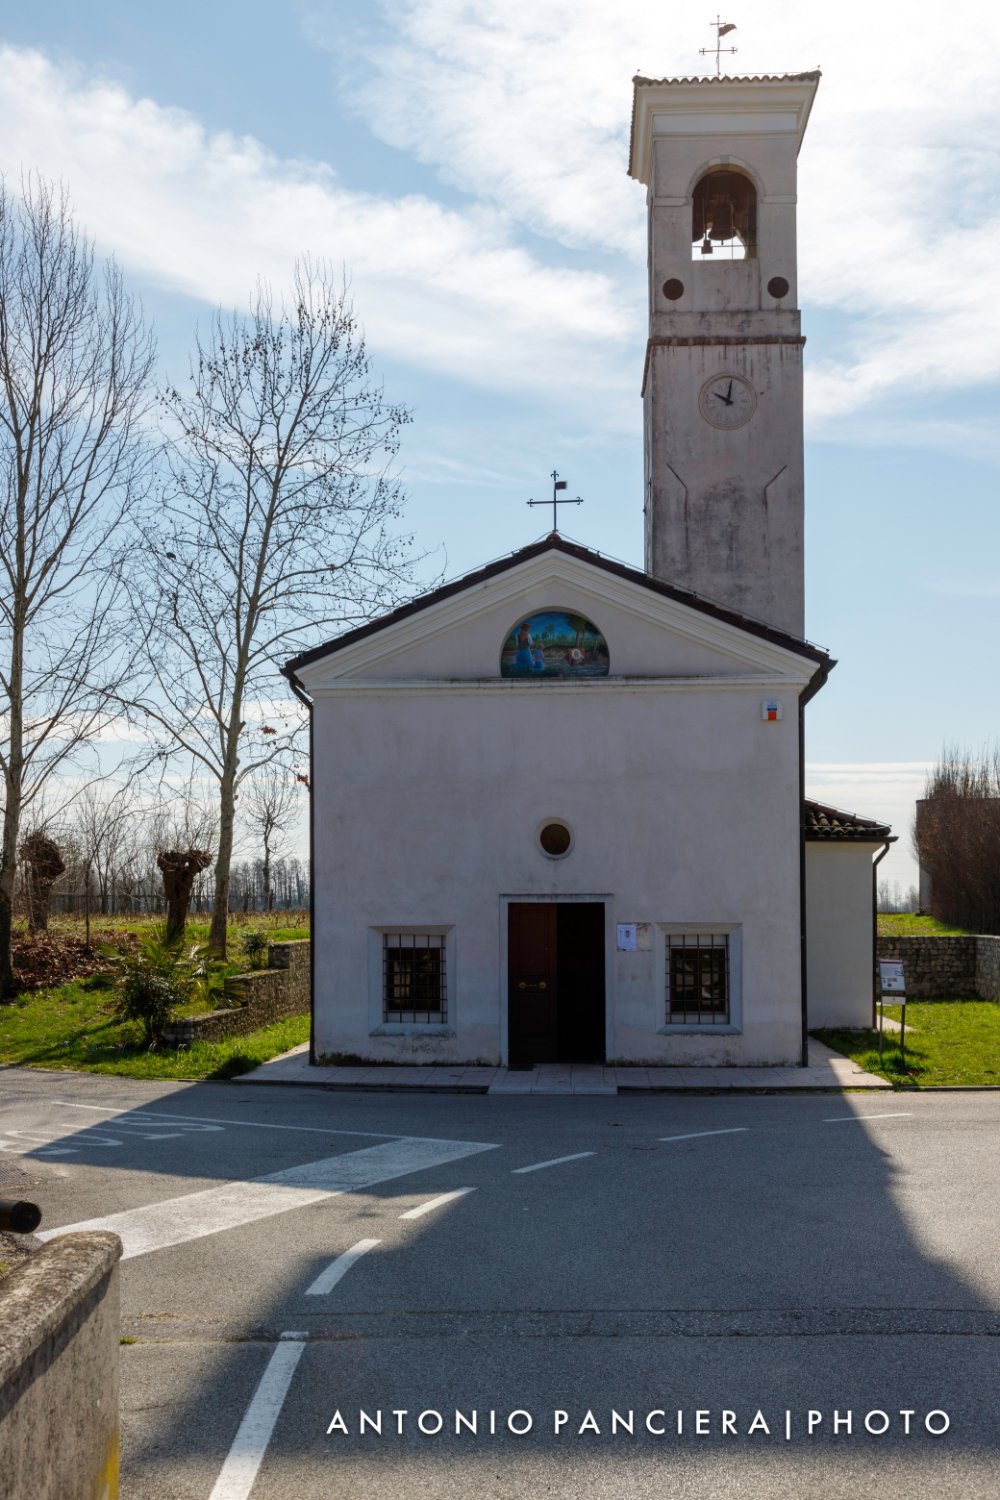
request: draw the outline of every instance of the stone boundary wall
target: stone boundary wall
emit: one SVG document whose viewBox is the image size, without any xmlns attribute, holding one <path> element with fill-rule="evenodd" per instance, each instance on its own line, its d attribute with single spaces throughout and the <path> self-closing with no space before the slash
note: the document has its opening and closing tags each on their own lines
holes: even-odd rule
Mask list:
<svg viewBox="0 0 1000 1500">
<path fill-rule="evenodd" d="M 94 1231 L 65 1234 L 43 1245 L 0 1281 L 0 1493 L 38 1500 L 117 1500 L 119 1493 L 119 1261 L 122 1243 L 115 1234 Z"/>
<path fill-rule="evenodd" d="M 987 935 L 890 937 L 879 935 L 877 942 L 878 959 L 897 959 L 904 963 L 908 998 L 954 998 L 1000 1000 L 1000 937 Z"/>
<path fill-rule="evenodd" d="M 977 947 L 976 992 L 980 999 L 1000 1000 L 1000 936 L 984 936 L 976 938 Z"/>
<path fill-rule="evenodd" d="M 244 988 L 245 1000 L 239 1005 L 173 1021 L 164 1031 L 164 1039 L 170 1046 L 189 1045 L 194 1041 L 215 1042 L 231 1036 L 245 1035 L 281 1019 L 309 1011 L 311 997 L 310 940 L 271 943 L 268 949 L 268 968 L 237 976 L 237 982 Z"/>
</svg>

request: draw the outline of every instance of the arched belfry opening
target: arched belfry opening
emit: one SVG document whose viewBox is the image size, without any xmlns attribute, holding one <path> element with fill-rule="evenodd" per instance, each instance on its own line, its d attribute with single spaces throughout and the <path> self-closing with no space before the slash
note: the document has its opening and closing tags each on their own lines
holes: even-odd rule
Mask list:
<svg viewBox="0 0 1000 1500">
<path fill-rule="evenodd" d="M 757 258 L 757 193 L 753 182 L 743 173 L 726 166 L 706 171 L 695 188 L 692 203 L 692 260 L 713 256 L 721 259 L 736 260 Z"/>
</svg>

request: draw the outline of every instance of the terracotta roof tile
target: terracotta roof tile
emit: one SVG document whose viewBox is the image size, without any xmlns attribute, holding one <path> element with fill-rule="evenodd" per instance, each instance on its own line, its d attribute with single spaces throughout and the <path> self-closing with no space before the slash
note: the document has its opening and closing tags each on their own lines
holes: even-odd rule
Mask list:
<svg viewBox="0 0 1000 1500">
<path fill-rule="evenodd" d="M 890 840 L 895 841 L 890 825 L 852 813 L 848 813 L 812 800 L 805 800 L 805 836 L 808 841 L 859 841 L 874 842 Z"/>
</svg>

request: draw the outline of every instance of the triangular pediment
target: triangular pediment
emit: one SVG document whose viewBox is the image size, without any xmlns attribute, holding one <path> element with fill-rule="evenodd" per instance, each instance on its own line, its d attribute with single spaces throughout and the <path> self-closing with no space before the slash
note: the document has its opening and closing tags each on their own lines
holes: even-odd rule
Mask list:
<svg viewBox="0 0 1000 1500">
<path fill-rule="evenodd" d="M 819 649 L 656 581 L 561 540 L 550 545 L 538 545 L 431 594 L 353 633 L 294 660 L 287 668 L 310 694 L 359 682 L 481 682 L 499 679 L 502 644 L 521 620 L 546 610 L 564 610 L 589 619 L 608 643 L 609 679 L 756 680 L 803 685 L 831 661 Z M 508 684 L 533 691 L 540 683 Z"/>
</svg>

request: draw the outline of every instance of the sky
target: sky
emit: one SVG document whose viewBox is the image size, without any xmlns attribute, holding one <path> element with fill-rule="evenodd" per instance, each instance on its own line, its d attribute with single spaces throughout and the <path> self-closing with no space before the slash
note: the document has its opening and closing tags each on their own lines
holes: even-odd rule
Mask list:
<svg viewBox="0 0 1000 1500">
<path fill-rule="evenodd" d="M 454 576 L 532 541 L 547 528 L 526 499 L 544 495 L 554 467 L 586 501 L 563 526 L 576 541 L 642 566 L 641 382 L 646 312 L 644 189 L 626 175 L 632 77 L 701 73 L 713 15 L 707 8 L 599 0 L 216 0 L 138 7 L 133 0 L 49 1 L 0 14 L 0 165 L 12 181 L 28 169 L 62 180 L 100 252 L 115 255 L 156 326 L 163 378 L 183 379 L 195 327 L 206 328 L 214 306 L 245 307 L 259 276 L 285 286 L 297 255 L 344 266 L 379 378 L 412 413 L 401 456 L 409 526 L 433 570 Z M 748 0 L 731 11 L 734 73 L 824 70 L 799 163 L 799 287 L 806 344 L 806 632 L 840 663 L 808 714 L 807 775 L 810 796 L 893 823 L 900 840 L 880 870 L 905 888 L 916 879 L 909 838 L 914 798 L 946 743 L 978 748 L 1000 734 L 995 671 L 999 623 L 1000 303 L 997 293 L 1000 10 L 979 2 L 811 6 L 784 0 Z"/>
</svg>

